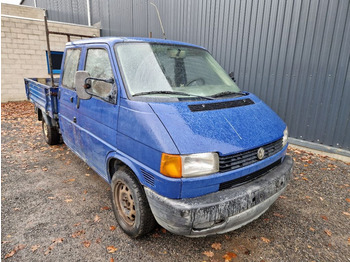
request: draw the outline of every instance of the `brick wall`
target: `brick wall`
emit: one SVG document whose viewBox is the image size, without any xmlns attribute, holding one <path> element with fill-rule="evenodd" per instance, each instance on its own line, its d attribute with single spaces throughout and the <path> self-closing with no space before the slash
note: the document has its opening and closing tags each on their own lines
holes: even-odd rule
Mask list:
<svg viewBox="0 0 350 262">
<path fill-rule="evenodd" d="M 43 9 L 24 6 L 5 4 L 1 3 L 1 102 L 26 100 L 23 78 L 27 77 L 31 78 L 36 77 L 45 78 L 49 77 L 47 70 L 46 52 L 47 48 L 44 21 L 43 22 L 45 12 Z M 55 31 L 88 35 L 100 36 L 99 28 L 48 21 L 48 26 L 50 31 Z M 67 40 L 67 36 L 54 35 L 50 35 L 50 46 L 52 51 L 63 51 Z M 78 38 L 72 37 L 71 41 L 77 40 Z M 59 75 L 54 75 L 54 77 L 59 77 Z"/>
</svg>

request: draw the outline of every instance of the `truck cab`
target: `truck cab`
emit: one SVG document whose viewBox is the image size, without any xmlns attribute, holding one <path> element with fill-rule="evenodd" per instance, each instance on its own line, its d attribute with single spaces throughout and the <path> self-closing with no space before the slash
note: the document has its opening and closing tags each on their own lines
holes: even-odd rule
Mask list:
<svg viewBox="0 0 350 262">
<path fill-rule="evenodd" d="M 120 226 L 131 237 L 141 236 L 151 231 L 157 223 L 173 233 L 192 237 L 223 233 L 236 229 L 259 217 L 271 206 L 285 189 L 290 179 L 293 161 L 286 153 L 288 132 L 286 124 L 263 102 L 256 96 L 248 92 L 241 91 L 235 83 L 208 52 L 202 47 L 186 43 L 158 39 L 109 37 L 84 40 L 68 43 L 65 49 L 57 94 L 57 114 L 46 116 L 43 123 L 62 137 L 65 144 L 111 185 L 113 211 Z"/>
</svg>

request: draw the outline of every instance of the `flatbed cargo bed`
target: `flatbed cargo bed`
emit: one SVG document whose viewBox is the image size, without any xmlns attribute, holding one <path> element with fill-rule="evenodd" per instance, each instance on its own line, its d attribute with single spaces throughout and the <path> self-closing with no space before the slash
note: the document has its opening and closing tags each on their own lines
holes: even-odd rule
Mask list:
<svg viewBox="0 0 350 262">
<path fill-rule="evenodd" d="M 57 119 L 58 110 L 57 106 L 58 84 L 59 79 L 54 79 L 55 87 L 51 87 L 51 78 L 25 78 L 25 87 L 27 99 L 31 102 L 44 113 L 49 116 L 53 119 Z"/>
</svg>

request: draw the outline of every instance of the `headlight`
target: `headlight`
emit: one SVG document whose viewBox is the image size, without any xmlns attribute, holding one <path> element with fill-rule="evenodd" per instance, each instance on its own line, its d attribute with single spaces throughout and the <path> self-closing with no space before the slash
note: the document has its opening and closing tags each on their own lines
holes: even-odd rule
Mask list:
<svg viewBox="0 0 350 262">
<path fill-rule="evenodd" d="M 219 171 L 219 158 L 217 153 L 203 153 L 187 155 L 171 155 L 163 153 L 161 161 L 160 171 L 163 175 L 176 178 L 187 177 L 193 177 L 205 175 L 215 173 Z"/>
<path fill-rule="evenodd" d="M 287 144 L 288 138 L 288 127 L 286 127 L 283 133 L 283 137 L 282 142 L 283 147 Z"/>
</svg>

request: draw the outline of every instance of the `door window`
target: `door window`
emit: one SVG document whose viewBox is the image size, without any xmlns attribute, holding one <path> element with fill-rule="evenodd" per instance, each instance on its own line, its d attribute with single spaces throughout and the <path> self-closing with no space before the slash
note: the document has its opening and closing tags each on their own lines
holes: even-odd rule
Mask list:
<svg viewBox="0 0 350 262">
<path fill-rule="evenodd" d="M 86 61 L 85 65 L 85 69 L 90 75 L 90 77 L 102 79 L 109 80 L 113 78 L 113 74 L 108 53 L 106 49 L 88 49 Z M 111 95 L 113 84 L 102 81 L 92 80 L 91 83 L 91 91 L 95 95 L 103 98 L 107 98 Z"/>
<path fill-rule="evenodd" d="M 71 89 L 75 89 L 75 74 L 78 69 L 78 68 L 80 57 L 81 50 L 79 49 L 67 49 L 66 54 L 64 66 L 64 70 L 62 82 L 62 85 L 66 87 Z"/>
</svg>

